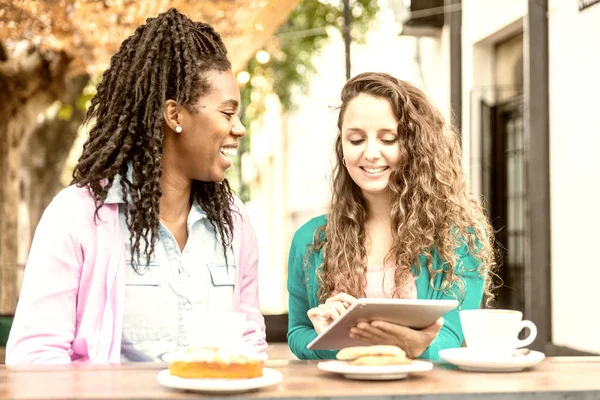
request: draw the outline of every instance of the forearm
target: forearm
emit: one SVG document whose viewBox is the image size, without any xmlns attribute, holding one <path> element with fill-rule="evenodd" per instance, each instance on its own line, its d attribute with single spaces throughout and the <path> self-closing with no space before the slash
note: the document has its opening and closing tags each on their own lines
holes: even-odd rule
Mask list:
<svg viewBox="0 0 600 400">
<path fill-rule="evenodd" d="M 245 314 L 247 318 L 247 324 L 244 335 L 244 339 L 249 346 L 257 353 L 263 353 L 267 351 L 266 332 L 264 318 L 260 311 L 259 304 L 258 279 L 258 246 L 255 233 L 248 216 L 242 203 L 238 199 L 238 206 L 241 218 L 238 230 L 241 235 L 241 241 L 239 254 L 238 265 L 242 268 L 241 279 L 241 287 L 239 301 L 239 311 Z"/>
<path fill-rule="evenodd" d="M 51 255 L 45 256 L 43 260 L 35 254 L 35 246 L 27 265 L 18 304 L 7 345 L 6 364 L 36 363 L 67 363 L 71 361 L 70 355 L 72 342 L 75 336 L 76 324 L 76 307 L 79 278 L 77 267 L 72 268 Z"/>
<path fill-rule="evenodd" d="M 261 353 L 266 352 L 267 348 L 266 337 L 266 330 L 264 318 L 259 309 L 258 292 L 255 278 L 250 280 L 254 282 L 247 282 L 248 284 L 240 294 L 240 306 L 239 311 L 245 314 L 247 319 L 246 328 L 244 334 L 244 339 L 254 352 Z"/>
<path fill-rule="evenodd" d="M 240 301 L 239 312 L 244 313 L 247 319 L 246 328 L 244 334 L 244 339 L 252 349 L 258 353 L 266 352 L 267 348 L 266 337 L 266 331 L 264 318 L 260 311 L 259 305 L 258 286 L 256 276 L 252 275 L 245 277 L 243 287 L 240 293 Z"/>
<path fill-rule="evenodd" d="M 317 337 L 317 334 L 313 327 L 303 326 L 305 327 L 299 327 L 292 329 L 288 335 L 288 342 L 290 349 L 300 360 L 306 360 L 335 359 L 338 350 L 311 350 L 307 348 L 308 344 Z"/>
<path fill-rule="evenodd" d="M 262 353 L 266 352 L 268 346 L 266 340 L 266 336 L 264 318 L 257 307 L 251 310 L 242 308 L 240 311 L 247 315 L 247 322 L 244 334 L 244 340 L 253 351 L 257 353 Z"/>
<path fill-rule="evenodd" d="M 440 359 L 438 352 L 441 350 L 449 348 L 456 348 L 460 347 L 462 343 L 456 335 L 450 329 L 445 326 L 443 326 L 440 330 L 436 338 L 432 342 L 429 346 L 418 358 L 431 360 L 436 361 Z"/>
</svg>

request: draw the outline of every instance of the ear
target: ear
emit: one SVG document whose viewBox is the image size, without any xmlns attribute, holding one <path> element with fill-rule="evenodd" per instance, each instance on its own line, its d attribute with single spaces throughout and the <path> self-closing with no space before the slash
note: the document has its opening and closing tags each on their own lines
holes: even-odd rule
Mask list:
<svg viewBox="0 0 600 400">
<path fill-rule="evenodd" d="M 164 108 L 164 117 L 165 123 L 172 131 L 176 131 L 176 127 L 180 125 L 178 114 L 178 107 L 176 101 L 171 99 L 167 99 L 165 103 Z"/>
</svg>

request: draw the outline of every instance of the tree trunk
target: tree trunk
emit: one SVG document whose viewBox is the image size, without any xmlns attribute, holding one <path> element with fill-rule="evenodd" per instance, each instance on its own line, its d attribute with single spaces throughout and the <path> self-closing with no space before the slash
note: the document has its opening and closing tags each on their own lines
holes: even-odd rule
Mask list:
<svg viewBox="0 0 600 400">
<path fill-rule="evenodd" d="M 12 56 L 0 42 L 0 89 L 3 99 L 0 106 L 0 315 L 10 315 L 14 313 L 18 297 L 23 262 L 19 258 L 19 230 L 18 225 L 19 207 L 21 199 L 20 186 L 21 163 L 20 157 L 23 146 L 37 125 L 38 116 L 52 104 L 60 95 L 64 87 L 65 76 L 70 58 L 63 52 L 57 53 L 41 50 L 32 46 L 19 46 Z"/>
<path fill-rule="evenodd" d="M 63 187 L 61 176 L 66 161 L 85 115 L 85 109 L 78 104 L 83 91 L 90 79 L 89 75 L 84 74 L 69 80 L 64 94 L 62 108 L 67 111 L 66 115 L 59 113 L 54 118 L 46 120 L 38 126 L 30 137 L 26 149 L 21 156 L 21 160 L 26 176 L 22 182 L 23 198 L 27 203 L 27 209 L 29 213 L 28 223 L 30 230 L 29 240 L 26 240 L 26 245 L 30 242 L 36 227 L 45 209 L 54 197 Z"/>
<path fill-rule="evenodd" d="M 0 164 L 0 287 L 0 315 L 10 314 L 15 306 L 18 290 L 18 267 L 17 262 L 18 248 L 17 225 L 19 190 L 18 168 L 16 164 L 18 153 L 15 149 L 15 144 L 8 135 L 6 124 L 2 118 L 0 122 Z"/>
</svg>

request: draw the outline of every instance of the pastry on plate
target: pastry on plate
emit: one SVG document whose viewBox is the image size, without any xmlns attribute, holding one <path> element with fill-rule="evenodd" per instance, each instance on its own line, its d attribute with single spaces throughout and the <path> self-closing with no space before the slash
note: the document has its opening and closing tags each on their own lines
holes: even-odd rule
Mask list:
<svg viewBox="0 0 600 400">
<path fill-rule="evenodd" d="M 177 359 L 170 362 L 169 369 L 171 375 L 184 378 L 201 379 L 205 378 L 210 379 L 246 379 L 260 377 L 263 375 L 264 358 L 239 351 L 234 349 L 211 347 L 193 347 L 188 349 Z"/>
<path fill-rule="evenodd" d="M 411 359 L 407 357 L 405 352 L 400 348 L 396 346 L 386 345 L 375 345 L 373 346 L 362 346 L 350 347 L 340 350 L 336 356 L 338 360 L 346 361 L 353 365 L 367 366 L 386 365 L 395 365 L 408 364 L 413 363 Z"/>
</svg>

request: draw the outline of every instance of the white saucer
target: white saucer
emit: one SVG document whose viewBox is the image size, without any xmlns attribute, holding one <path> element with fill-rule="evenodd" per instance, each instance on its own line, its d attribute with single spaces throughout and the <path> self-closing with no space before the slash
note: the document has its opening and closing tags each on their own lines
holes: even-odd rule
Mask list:
<svg viewBox="0 0 600 400">
<path fill-rule="evenodd" d="M 160 371 L 157 376 L 158 383 L 166 387 L 184 390 L 188 390 L 201 392 L 224 393 L 240 393 L 277 384 L 282 381 L 283 377 L 280 372 L 269 368 L 263 368 L 263 377 L 244 379 L 190 379 L 177 377 L 171 375 L 168 369 Z"/>
<path fill-rule="evenodd" d="M 434 366 L 428 361 L 414 360 L 411 364 L 376 366 L 361 366 L 353 365 L 343 361 L 332 360 L 318 363 L 318 369 L 328 372 L 338 373 L 349 379 L 366 380 L 390 380 L 403 379 L 407 377 L 409 373 L 430 371 Z"/>
<path fill-rule="evenodd" d="M 162 354 L 159 358 L 163 361 L 169 363 L 176 360 L 181 359 L 185 354 L 185 352 L 181 351 L 171 351 L 173 352 L 169 352 Z"/>
<path fill-rule="evenodd" d="M 481 372 L 517 372 L 533 366 L 542 361 L 546 357 L 542 352 L 532 351 L 528 354 L 524 356 L 520 355 L 516 356 L 509 355 L 505 357 L 490 357 L 477 351 L 467 348 L 454 348 L 439 351 L 439 356 L 447 362 L 455 365 L 463 370 Z"/>
</svg>

